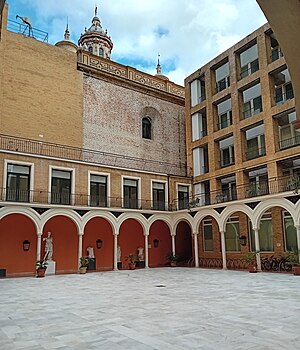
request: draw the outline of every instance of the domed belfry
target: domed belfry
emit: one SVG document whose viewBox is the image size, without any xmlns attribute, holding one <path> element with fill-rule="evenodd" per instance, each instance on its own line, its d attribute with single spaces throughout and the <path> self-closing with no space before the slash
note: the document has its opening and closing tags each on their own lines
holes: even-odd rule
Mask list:
<svg viewBox="0 0 300 350">
<path fill-rule="evenodd" d="M 98 56 L 105 58 L 110 59 L 113 45 L 111 38 L 107 33 L 107 30 L 103 30 L 100 19 L 97 15 L 97 6 L 95 9 L 95 15 L 92 20 L 92 24 L 89 29 L 85 29 L 85 33 L 81 35 L 78 41 L 78 46 Z"/>
</svg>

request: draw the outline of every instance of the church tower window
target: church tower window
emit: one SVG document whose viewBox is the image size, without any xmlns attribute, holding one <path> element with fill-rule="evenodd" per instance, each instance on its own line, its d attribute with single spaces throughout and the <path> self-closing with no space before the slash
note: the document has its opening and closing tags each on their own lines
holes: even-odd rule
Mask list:
<svg viewBox="0 0 300 350">
<path fill-rule="evenodd" d="M 152 126 L 151 119 L 147 117 L 144 117 L 142 120 L 142 137 L 146 139 L 152 139 L 152 134 L 151 130 Z"/>
</svg>

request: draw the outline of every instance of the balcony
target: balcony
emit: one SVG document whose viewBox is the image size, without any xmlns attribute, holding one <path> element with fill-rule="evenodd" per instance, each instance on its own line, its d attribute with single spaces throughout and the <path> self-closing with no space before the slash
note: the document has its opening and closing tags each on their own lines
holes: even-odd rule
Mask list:
<svg viewBox="0 0 300 350">
<path fill-rule="evenodd" d="M 266 155 L 266 151 L 265 147 L 260 147 L 262 148 L 258 148 L 249 150 L 246 151 L 246 160 L 250 160 L 254 159 L 258 157 L 264 156 Z"/>
<path fill-rule="evenodd" d="M 47 157 L 72 160 L 93 164 L 118 167 L 126 169 L 131 169 L 147 171 L 154 171 L 160 173 L 174 175 L 186 176 L 186 164 L 179 165 L 161 161 L 150 160 L 129 156 L 98 151 L 90 149 L 86 149 L 40 141 L 29 139 L 21 138 L 0 134 L 0 151 L 5 151 L 30 154 L 39 155 L 43 157 Z"/>
<path fill-rule="evenodd" d="M 282 140 L 279 141 L 279 146 L 280 150 L 288 148 L 299 145 L 300 143 L 300 135 L 296 135 L 296 136 L 286 139 Z"/>
</svg>

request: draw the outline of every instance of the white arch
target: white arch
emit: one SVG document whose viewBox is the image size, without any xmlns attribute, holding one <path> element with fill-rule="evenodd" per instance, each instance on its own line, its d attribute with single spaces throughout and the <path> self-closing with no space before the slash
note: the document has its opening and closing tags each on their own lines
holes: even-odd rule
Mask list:
<svg viewBox="0 0 300 350">
<path fill-rule="evenodd" d="M 236 212 L 241 212 L 245 214 L 246 214 L 253 224 L 253 210 L 245 204 L 240 203 L 238 204 L 234 204 L 227 207 L 224 210 L 221 214 L 220 217 L 220 227 L 219 225 L 220 231 L 226 232 L 226 224 L 229 217 Z"/>
<path fill-rule="evenodd" d="M 117 219 L 117 232 L 119 233 L 120 228 L 123 223 L 128 219 L 133 219 L 139 222 L 141 225 L 143 229 L 143 234 L 145 235 L 146 232 L 148 232 L 148 228 L 149 226 L 147 220 L 143 215 L 139 213 L 129 212 L 124 212 L 126 213 L 122 213 Z"/>
<path fill-rule="evenodd" d="M 182 221 L 184 221 L 188 223 L 190 227 L 191 231 L 191 233 L 195 232 L 194 221 L 194 219 L 186 212 L 182 213 L 181 212 L 179 216 L 177 213 L 176 213 L 172 219 L 172 231 L 170 232 L 176 232 L 177 225 Z"/>
<path fill-rule="evenodd" d="M 210 216 L 215 219 L 220 229 L 220 214 L 215 211 L 214 209 L 208 208 L 204 208 L 203 210 L 199 210 L 195 216 L 194 218 L 195 222 L 195 227 L 197 234 L 199 231 L 199 227 L 201 222 L 205 217 Z"/>
<path fill-rule="evenodd" d="M 276 207 L 280 207 L 288 211 L 291 215 L 294 221 L 295 226 L 296 225 L 298 221 L 297 220 L 297 215 L 294 204 L 288 200 L 284 198 L 274 198 L 270 199 L 267 199 L 262 202 L 258 204 L 253 213 L 254 217 L 252 222 L 254 228 L 259 228 L 259 226 L 261 218 L 265 211 L 272 208 Z"/>
<path fill-rule="evenodd" d="M 97 210 L 93 210 L 89 212 L 82 217 L 82 227 L 83 231 L 82 232 L 84 233 L 85 228 L 88 222 L 94 218 L 98 217 L 107 220 L 110 224 L 112 228 L 113 234 L 116 234 L 117 232 L 117 221 L 115 216 L 109 212 L 100 212 Z"/>
<path fill-rule="evenodd" d="M 80 215 L 72 209 L 68 210 L 64 209 L 54 208 L 47 211 L 41 215 L 41 219 L 42 223 L 41 227 L 42 231 L 47 221 L 56 216 L 64 216 L 70 218 L 75 224 L 77 228 L 77 232 L 78 234 L 82 232 L 83 232 L 82 223 L 82 219 Z"/>
<path fill-rule="evenodd" d="M 0 220 L 5 217 L 12 214 L 21 214 L 31 219 L 35 226 L 37 235 L 41 231 L 41 227 L 42 227 L 40 215 L 34 210 L 31 208 L 26 208 L 17 206 L 13 206 L 11 207 L 5 207 L 0 209 Z"/>
<path fill-rule="evenodd" d="M 171 233 L 172 226 L 172 222 L 170 218 L 168 216 L 159 214 L 155 214 L 149 218 L 148 224 L 149 226 L 149 231 L 150 229 L 152 224 L 155 222 L 159 220 L 164 222 L 165 223 L 166 223 L 170 230 Z"/>
<path fill-rule="evenodd" d="M 296 220 L 295 222 L 295 226 L 300 226 L 300 201 L 299 199 L 295 205 L 295 216 Z"/>
</svg>

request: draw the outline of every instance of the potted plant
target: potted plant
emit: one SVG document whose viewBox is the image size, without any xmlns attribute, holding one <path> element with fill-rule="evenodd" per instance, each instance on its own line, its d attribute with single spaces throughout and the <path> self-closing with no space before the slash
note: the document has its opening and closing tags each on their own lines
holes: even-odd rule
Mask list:
<svg viewBox="0 0 300 350">
<path fill-rule="evenodd" d="M 248 269 L 250 273 L 256 273 L 257 271 L 256 256 L 256 252 L 250 252 L 246 255 L 245 259 L 248 264 Z"/>
<path fill-rule="evenodd" d="M 173 254 L 173 252 L 169 252 L 171 253 L 168 253 L 166 257 L 169 262 L 170 262 L 170 266 L 175 267 L 177 266 L 177 262 L 179 258 L 177 255 Z"/>
<path fill-rule="evenodd" d="M 129 254 L 129 255 L 125 257 L 125 259 L 128 263 L 129 267 L 130 270 L 134 270 L 136 266 L 136 262 L 138 261 L 138 257 L 134 254 Z"/>
<path fill-rule="evenodd" d="M 89 264 L 89 257 L 82 257 L 80 258 L 80 262 L 79 273 L 81 274 L 85 274 L 87 270 L 87 268 Z"/>
<path fill-rule="evenodd" d="M 45 273 L 48 265 L 48 262 L 47 261 L 43 259 L 44 260 L 38 260 L 36 263 L 36 268 L 37 276 L 35 277 L 42 278 L 40 277 L 45 277 Z"/>
<path fill-rule="evenodd" d="M 294 275 L 300 275 L 300 267 L 298 251 L 294 250 L 293 252 L 288 252 L 285 258 L 286 258 L 286 260 L 292 267 L 292 268 Z"/>
</svg>

